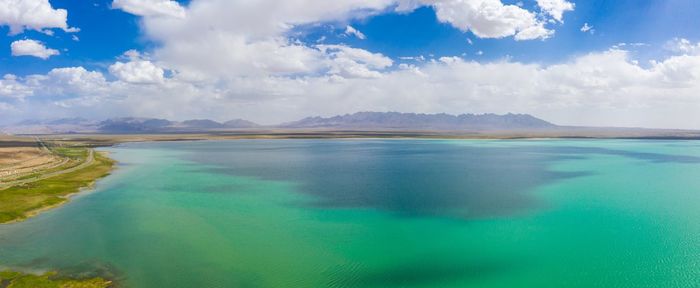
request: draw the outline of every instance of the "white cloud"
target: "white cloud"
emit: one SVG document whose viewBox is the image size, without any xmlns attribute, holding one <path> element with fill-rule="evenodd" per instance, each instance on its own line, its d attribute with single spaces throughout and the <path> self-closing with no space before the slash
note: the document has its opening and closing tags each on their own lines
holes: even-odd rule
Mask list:
<svg viewBox="0 0 700 288">
<path fill-rule="evenodd" d="M 593 34 L 595 33 L 595 29 L 587 23 L 583 23 L 585 24 L 580 28 L 580 31 L 585 33 L 587 32 L 591 32 L 589 33 Z"/>
<path fill-rule="evenodd" d="M 521 30 L 513 37 L 517 40 L 527 40 L 542 39 L 546 39 L 550 37 L 554 34 L 554 31 L 545 28 L 543 23 L 539 23 L 538 25 L 531 26 L 525 29 Z"/>
<path fill-rule="evenodd" d="M 514 36 L 518 40 L 522 40 L 545 39 L 551 37 L 554 31 L 544 28 L 545 22 L 538 19 L 536 15 L 532 12 L 515 5 L 508 5 L 504 4 L 499 0 L 420 0 L 422 4 L 431 5 L 435 10 L 439 21 L 447 23 L 463 31 L 470 31 L 480 38 L 500 38 Z"/>
<path fill-rule="evenodd" d="M 143 27 L 148 37 L 162 44 L 152 55 L 166 68 L 175 71 L 176 77 L 196 81 L 245 76 L 282 76 L 319 73 L 328 69 L 328 56 L 309 46 L 290 40 L 286 35 L 294 26 L 329 21 L 338 21 L 379 13 L 397 4 L 402 5 L 405 0 L 343 0 L 314 2 L 312 6 L 307 0 L 291 0 L 285 1 L 263 0 L 258 1 L 202 0 L 191 2 L 185 9 L 186 18 L 159 17 L 146 15 L 143 19 Z M 535 14 L 514 5 L 504 5 L 498 0 L 438 1 L 422 0 L 414 5 L 403 5 L 411 9 L 421 5 L 432 5 L 441 19 L 465 31 L 470 30 L 480 37 L 495 38 L 513 36 L 518 40 L 540 39 L 550 37 L 554 31 L 545 28 L 543 21 L 538 20 Z M 358 37 L 363 38 L 359 31 L 346 27 L 347 31 Z"/>
<path fill-rule="evenodd" d="M 158 67 L 149 61 L 141 60 L 136 60 L 125 63 L 121 62 L 117 62 L 110 66 L 109 69 L 110 73 L 112 74 L 122 81 L 132 83 L 149 84 L 160 83 L 164 81 L 164 71 L 162 68 Z"/>
<path fill-rule="evenodd" d="M 15 107 L 7 103 L 0 102 L 0 111 L 4 111 L 6 113 L 8 111 L 15 110 Z M 1 134 L 3 132 L 1 131 L 0 131 Z"/>
<path fill-rule="evenodd" d="M 311 5 L 305 0 L 272 1 L 192 0 L 185 9 L 184 18 L 143 13 L 144 36 L 161 44 L 147 56 L 134 51 L 125 54 L 110 70 L 116 79 L 108 81 L 102 73 L 77 67 L 55 69 L 46 74 L 0 80 L 0 91 L 6 95 L 25 95 L 23 100 L 11 100 L 18 110 L 39 117 L 59 117 L 63 115 L 77 115 L 100 118 L 128 115 L 173 118 L 246 118 L 263 123 L 277 123 L 311 115 L 330 115 L 364 110 L 417 112 L 480 113 L 531 113 L 561 124 L 700 128 L 697 112 L 700 107 L 700 57 L 690 41 L 677 41 L 677 55 L 643 65 L 636 63 L 625 50 L 613 49 L 577 57 L 555 65 L 522 64 L 508 59 L 485 63 L 470 61 L 457 57 L 420 61 L 423 57 L 405 58 L 414 62 L 395 65 L 391 59 L 381 54 L 344 45 L 308 45 L 289 39 L 288 34 L 294 26 L 362 17 L 394 7 L 410 10 L 422 5 L 432 5 L 442 21 L 483 38 L 513 37 L 517 39 L 539 39 L 552 36 L 547 23 L 556 20 L 556 12 L 538 15 L 521 7 L 492 0 L 397 1 L 391 0 L 355 0 L 317 1 Z M 18 114 L 2 113 L 0 117 L 11 119 Z M 164 77 L 164 70 L 172 71 L 172 77 Z"/>
<path fill-rule="evenodd" d="M 27 81 L 30 85 L 38 88 L 49 95 L 53 93 L 59 95 L 63 94 L 68 96 L 77 95 L 92 95 L 105 93 L 109 90 L 107 86 L 108 83 L 102 73 L 95 71 L 89 71 L 82 67 L 67 67 L 63 68 L 55 68 L 49 71 L 48 75 L 42 76 L 29 77 Z"/>
<path fill-rule="evenodd" d="M 181 18 L 185 17 L 185 10 L 178 2 L 169 0 L 113 0 L 112 7 L 116 9 L 120 9 L 132 14 L 142 16 L 165 16 Z"/>
<path fill-rule="evenodd" d="M 44 29 L 58 28 L 68 32 L 76 32 L 77 28 L 70 28 L 67 23 L 67 11 L 64 9 L 54 9 L 51 5 L 48 0 L 0 0 L 0 25 L 6 25 L 10 27 L 10 34 L 18 34 L 22 32 L 26 29 L 30 29 L 38 31 L 45 31 L 52 32 Z"/>
<path fill-rule="evenodd" d="M 244 76 L 291 75 L 314 73 L 327 69 L 326 58 L 319 50 L 289 39 L 286 35 L 294 26 L 321 22 L 342 20 L 383 11 L 393 4 L 395 0 L 352 0 L 318 1 L 311 3 L 306 0 L 277 1 L 273 0 L 249 1 L 210 0 L 206 1 L 192 1 L 186 9 L 187 18 L 177 19 L 166 17 L 143 17 L 144 29 L 148 37 L 163 44 L 152 53 L 166 69 L 175 70 L 177 77 L 195 80 Z"/>
<path fill-rule="evenodd" d="M 434 1 L 430 0 L 413 1 L 415 5 L 404 5 L 406 0 L 343 0 L 314 2 L 312 6 L 307 0 L 276 1 L 272 0 L 247 1 L 213 0 L 194 0 L 184 7 L 186 18 L 160 17 L 144 13 L 143 28 L 147 37 L 161 44 L 151 55 L 163 68 L 174 71 L 174 77 L 191 81 L 212 81 L 244 76 L 251 77 L 284 76 L 314 74 L 329 70 L 329 65 L 339 73 L 338 62 L 345 59 L 329 61 L 329 56 L 310 46 L 290 39 L 288 35 L 294 26 L 333 21 L 343 21 L 383 12 L 396 7 L 397 3 L 407 9 L 414 9 L 420 5 L 433 5 L 441 19 L 461 29 L 473 31 L 480 37 L 496 38 L 512 36 L 518 40 L 541 39 L 550 37 L 553 32 L 545 27 L 545 19 L 540 20 L 536 14 L 514 5 L 505 5 L 499 0 Z M 347 32 L 362 38 L 359 30 L 346 27 Z M 367 71 L 358 74 L 375 74 Z"/>
<path fill-rule="evenodd" d="M 700 54 L 700 42 L 696 43 L 692 43 L 692 42 L 686 39 L 682 38 L 676 38 L 666 43 L 665 48 L 673 52 L 685 54 Z"/>
<path fill-rule="evenodd" d="M 329 56 L 331 61 L 329 74 L 341 76 L 347 78 L 378 78 L 383 74 L 379 71 L 392 66 L 393 62 L 390 58 L 378 53 L 372 53 L 362 49 L 353 48 L 341 45 L 319 45 L 316 47 Z"/>
<path fill-rule="evenodd" d="M 11 43 L 11 54 L 14 56 L 31 56 L 40 58 L 45 60 L 52 56 L 60 54 L 58 50 L 48 48 L 44 46 L 44 44 L 36 40 L 27 39 L 25 40 L 18 40 Z"/>
<path fill-rule="evenodd" d="M 546 13 L 559 22 L 563 22 L 563 13 L 569 11 L 574 11 L 575 5 L 565 0 L 537 0 L 538 6 Z"/>
<path fill-rule="evenodd" d="M 288 75 L 311 73 L 323 69 L 323 56 L 321 52 L 315 49 L 295 43 L 290 43 L 287 39 L 275 38 L 249 42 L 244 35 L 224 34 L 213 32 L 203 32 L 197 36 L 192 35 L 191 42 L 184 39 L 168 39 L 168 44 L 155 51 L 155 56 L 169 65 L 167 68 L 178 71 L 180 77 L 189 77 L 207 79 L 225 78 L 243 76 Z M 200 43 L 209 43 L 204 46 Z"/>
<path fill-rule="evenodd" d="M 463 31 L 470 31 L 480 38 L 501 38 L 514 36 L 516 40 L 524 40 L 545 39 L 551 37 L 554 31 L 545 27 L 549 19 L 539 17 L 535 13 L 524 8 L 520 5 L 511 5 L 505 4 L 499 0 L 400 0 L 397 11 L 410 11 L 422 5 L 428 5 L 434 8 L 439 20 L 449 24 Z M 574 10 L 574 4 L 564 0 L 537 0 L 538 5 L 546 15 L 559 22 L 563 22 L 563 12 Z"/>
<path fill-rule="evenodd" d="M 548 66 L 518 63 L 507 60 L 485 63 L 470 61 L 457 57 L 448 57 L 415 65 L 404 64 L 400 69 L 387 70 L 391 62 L 374 53 L 344 46 L 318 47 L 336 69 L 319 75 L 293 76 L 246 76 L 222 78 L 215 83 L 186 81 L 176 77 L 151 85 L 142 85 L 122 80 L 106 81 L 101 73 L 78 67 L 55 69 L 46 75 L 36 75 L 18 79 L 9 76 L 2 85 L 28 88 L 26 100 L 36 111 L 50 111 L 55 118 L 58 112 L 86 116 L 90 113 L 99 118 L 122 115 L 137 115 L 180 119 L 184 118 L 207 117 L 222 120 L 233 115 L 265 123 L 275 123 L 315 114 L 328 115 L 366 110 L 434 113 L 438 112 L 459 113 L 506 112 L 531 113 L 563 125 L 636 126 L 686 128 L 700 128 L 697 112 L 700 107 L 700 55 L 679 55 L 659 60 L 646 67 L 641 66 L 624 50 L 614 49 L 573 58 L 569 62 Z M 334 62 L 338 58 L 355 61 L 349 65 Z M 364 66 L 357 74 L 353 69 L 356 64 Z M 42 101 L 43 97 L 50 97 L 51 101 Z"/>
<path fill-rule="evenodd" d="M 366 39 L 366 36 L 360 31 L 349 25 L 347 25 L 344 34 L 350 36 L 354 36 L 362 40 Z"/>
<path fill-rule="evenodd" d="M 0 97 L 5 97 L 21 99 L 28 96 L 32 95 L 32 90 L 28 87 L 22 83 L 18 81 L 18 77 L 12 74 L 5 74 L 0 80 Z"/>
<path fill-rule="evenodd" d="M 130 60 L 137 60 L 142 59 L 145 57 L 140 52 L 134 49 L 131 49 L 127 51 L 123 53 L 124 54 L 120 57 Z"/>
</svg>

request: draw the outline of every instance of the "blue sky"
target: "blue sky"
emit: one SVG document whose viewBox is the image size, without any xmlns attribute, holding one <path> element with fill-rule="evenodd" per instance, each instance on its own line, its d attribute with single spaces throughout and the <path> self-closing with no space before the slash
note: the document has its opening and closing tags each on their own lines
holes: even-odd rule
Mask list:
<svg viewBox="0 0 700 288">
<path fill-rule="evenodd" d="M 169 0 L 23 0 L 19 2 L 43 4 L 50 14 L 64 8 L 68 15 L 63 23 L 49 22 L 47 13 L 40 29 L 33 29 L 21 20 L 0 18 L 0 75 L 10 74 L 0 85 L 7 97 L 0 99 L 0 109 L 6 110 L 0 122 L 36 116 L 52 118 L 78 114 L 91 118 L 105 116 L 203 117 L 220 119 L 246 117 L 262 122 L 282 121 L 308 115 L 325 115 L 365 110 L 466 113 L 509 112 L 531 113 L 566 124 L 667 127 L 687 119 L 664 120 L 661 111 L 674 111 L 673 105 L 696 108 L 695 98 L 661 99 L 669 94 L 692 94 L 679 82 L 669 86 L 669 79 L 695 74 L 693 65 L 678 66 L 680 56 L 693 56 L 700 51 L 700 2 L 689 0 L 471 0 L 461 1 L 389 0 L 342 0 L 331 2 L 262 0 L 257 2 L 210 0 L 175 1 Z M 548 81 L 563 81 L 546 87 L 488 87 L 504 81 L 517 82 L 527 78 L 504 74 L 526 68 Z M 454 87 L 439 87 L 448 91 L 466 89 L 469 95 L 418 95 L 417 91 L 448 82 Z M 13 55 L 12 44 L 40 44 L 43 52 L 17 52 Z M 630 85 L 632 77 L 652 77 L 659 85 L 650 88 Z M 565 8 L 560 20 L 545 7 L 546 2 Z M 415 89 L 398 93 L 401 81 L 417 81 Z M 577 84 L 567 77 L 568 73 L 591 73 Z M 656 91 L 654 95 L 633 98 L 630 91 Z M 484 19 L 484 7 L 490 6 L 498 12 Z M 534 36 L 521 37 L 528 28 L 539 28 Z M 493 73 L 492 77 L 475 79 L 473 74 Z M 95 114 L 83 112 L 86 105 L 94 105 Z M 27 28 L 19 33 L 10 33 L 18 25 Z M 564 64 L 565 72 L 552 76 Z M 539 95 L 557 92 L 551 99 Z M 359 34 L 345 33 L 349 26 Z M 659 108 L 661 102 L 676 103 Z M 462 78 L 451 80 L 450 72 Z M 183 112 L 172 107 L 188 107 Z M 623 111 L 630 117 L 618 117 Z M 421 74 L 421 79 L 407 79 Z M 584 24 L 592 29 L 583 32 Z"/>
<path fill-rule="evenodd" d="M 140 37 L 138 17 L 119 10 L 111 9 L 111 1 L 90 1 L 52 0 L 51 3 L 54 8 L 62 8 L 68 10 L 68 23 L 81 29 L 79 33 L 66 33 L 58 30 L 54 36 L 50 36 L 34 31 L 28 31 L 22 34 L 13 36 L 7 35 L 10 30 L 7 26 L 0 28 L 0 34 L 4 35 L 0 41 L 2 65 L 0 65 L 0 74 L 11 73 L 19 75 L 38 73 L 44 73 L 52 68 L 67 66 L 98 66 L 102 63 L 111 63 L 117 56 L 130 49 L 148 49 L 149 42 Z M 11 57 L 10 43 L 19 39 L 36 39 L 46 43 L 47 47 L 52 47 L 61 51 L 61 55 L 52 58 L 48 61 L 33 57 Z M 78 37 L 79 41 L 72 41 L 73 34 Z"/>
<path fill-rule="evenodd" d="M 589 0 L 585 1 L 574 1 L 577 9 L 566 13 L 565 23 L 552 25 L 557 32 L 551 39 L 531 41 L 516 41 L 511 38 L 499 39 L 483 39 L 438 21 L 432 7 L 423 7 L 409 13 L 397 13 L 389 12 L 360 19 L 353 19 L 346 22 L 368 36 L 365 40 L 344 36 L 345 22 L 316 23 L 311 27 L 300 27 L 297 32 L 303 33 L 299 39 L 308 43 L 315 43 L 320 37 L 327 37 L 325 43 L 344 43 L 361 48 L 382 53 L 393 58 L 422 55 L 449 56 L 461 55 L 477 61 L 485 61 L 508 57 L 518 61 L 545 63 L 557 63 L 576 55 L 607 49 L 619 43 L 644 43 L 650 46 L 637 48 L 645 58 L 650 58 L 662 53 L 664 44 L 675 37 L 696 40 L 700 39 L 700 2 L 689 0 Z M 52 7 L 69 10 L 68 23 L 81 29 L 78 42 L 71 40 L 72 33 L 56 32 L 55 37 L 32 31 L 14 36 L 7 35 L 9 29 L 6 25 L 0 29 L 0 34 L 6 35 L 0 41 L 0 74 L 11 73 L 21 75 L 45 72 L 53 67 L 72 66 L 84 66 L 102 70 L 125 51 L 132 49 L 147 51 L 158 45 L 142 35 L 139 26 L 140 17 L 110 7 L 112 0 L 94 1 L 51 0 Z M 25 38 L 38 39 L 63 53 L 46 61 L 32 57 L 12 57 L 9 46 L 12 41 Z M 579 30 L 586 23 L 594 27 L 595 34 L 583 33 Z M 533 1 L 503 1 L 512 4 L 520 2 L 531 8 L 536 5 Z M 189 1 L 178 1 L 185 6 Z M 477 55 L 480 50 L 484 55 Z"/>
<path fill-rule="evenodd" d="M 367 37 L 366 41 L 353 38 L 335 37 L 325 29 L 315 29 L 304 41 L 315 40 L 324 35 L 335 42 L 345 42 L 368 50 L 379 51 L 393 57 L 423 55 L 432 54 L 442 56 L 460 55 L 465 52 L 469 59 L 488 60 L 509 56 L 516 60 L 551 63 L 564 60 L 573 55 L 582 54 L 597 50 L 604 50 L 619 43 L 648 43 L 656 53 L 662 53 L 661 48 L 672 37 L 695 39 L 700 38 L 700 30 L 695 28 L 700 24 L 700 2 L 688 0 L 681 1 L 625 0 L 590 0 L 576 2 L 576 11 L 567 12 L 565 23 L 553 25 L 556 30 L 556 35 L 543 41 L 516 41 L 510 38 L 502 39 L 481 39 L 468 32 L 463 32 L 447 24 L 438 22 L 432 8 L 424 7 L 407 14 L 390 13 L 351 22 L 352 26 L 363 32 Z M 586 22 L 593 26 L 595 30 L 594 34 L 581 33 L 580 29 Z M 344 29 L 341 25 L 334 31 L 336 35 Z M 477 57 L 476 51 L 484 51 L 483 57 Z M 473 45 L 467 44 L 467 38 L 472 40 Z M 533 6 L 534 1 L 523 1 Z M 672 36 L 668 31 L 674 31 Z M 508 1 L 514 3 L 520 1 Z"/>
</svg>

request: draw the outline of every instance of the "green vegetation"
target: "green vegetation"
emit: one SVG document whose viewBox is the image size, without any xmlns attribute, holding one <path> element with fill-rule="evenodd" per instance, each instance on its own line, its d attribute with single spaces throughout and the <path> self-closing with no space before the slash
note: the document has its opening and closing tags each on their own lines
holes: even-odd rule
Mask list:
<svg viewBox="0 0 700 288">
<path fill-rule="evenodd" d="M 46 147 L 55 155 L 63 159 L 59 166 L 50 167 L 12 179 L 8 185 L 16 185 L 0 190 L 0 224 L 22 220 L 32 216 L 43 210 L 59 205 L 67 201 L 68 196 L 92 184 L 95 180 L 108 175 L 114 165 L 114 161 L 105 156 L 85 148 L 73 146 L 57 146 L 51 145 Z M 76 279 L 61 276 L 56 272 L 48 272 L 41 275 L 29 274 L 11 271 L 0 271 L 0 288 L 102 288 L 112 286 L 112 282 L 102 278 Z"/>
<path fill-rule="evenodd" d="M 114 164 L 114 161 L 96 152 L 92 163 L 80 169 L 41 180 L 11 187 L 4 190 L 0 190 L 0 223 L 6 223 L 25 219 L 33 215 L 42 210 L 59 205 L 67 201 L 67 196 L 77 192 L 82 188 L 89 186 L 97 179 L 101 178 L 109 174 Z M 56 153 L 64 153 L 78 157 L 89 154 L 87 149 L 70 148 L 66 148 Z M 82 156 L 84 160 L 87 157 Z"/>
<path fill-rule="evenodd" d="M 62 278 L 58 276 L 56 272 L 48 272 L 42 275 L 25 274 L 11 271 L 0 271 L 0 287 L 13 288 L 105 288 L 111 286 L 111 282 L 102 278 L 76 279 Z"/>
<path fill-rule="evenodd" d="M 88 160 L 89 150 L 81 147 L 59 146 L 52 147 L 50 146 L 45 146 L 52 154 L 61 158 L 63 161 L 52 166 L 42 168 L 27 174 L 12 177 L 8 177 L 4 179 L 7 182 L 12 182 L 24 180 L 29 180 L 51 174 L 58 173 L 62 171 L 76 167 Z M 1 186 L 7 186 L 5 185 L 0 185 Z"/>
<path fill-rule="evenodd" d="M 74 159 L 84 160 L 87 156 L 88 154 L 88 150 L 83 148 L 65 147 L 54 147 L 50 149 L 54 153 L 60 156 L 69 158 Z"/>
</svg>

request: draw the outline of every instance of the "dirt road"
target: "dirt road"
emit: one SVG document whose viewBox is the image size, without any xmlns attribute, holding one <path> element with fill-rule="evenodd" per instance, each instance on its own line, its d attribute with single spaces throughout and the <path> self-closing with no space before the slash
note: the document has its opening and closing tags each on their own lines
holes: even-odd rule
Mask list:
<svg viewBox="0 0 700 288">
<path fill-rule="evenodd" d="M 91 165 L 94 161 L 94 149 L 88 149 L 88 155 L 83 163 L 73 167 L 63 170 L 53 172 L 44 174 L 33 178 L 18 180 L 4 183 L 0 183 L 0 190 L 2 190 L 14 186 L 21 185 L 37 181 L 46 179 L 60 175 L 76 171 L 82 169 Z M 43 142 L 41 142 L 43 146 Z"/>
</svg>

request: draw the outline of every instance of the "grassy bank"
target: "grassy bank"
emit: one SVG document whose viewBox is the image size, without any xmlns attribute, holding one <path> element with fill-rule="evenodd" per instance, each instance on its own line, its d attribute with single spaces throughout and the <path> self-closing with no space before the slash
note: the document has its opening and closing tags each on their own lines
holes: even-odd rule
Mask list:
<svg viewBox="0 0 700 288">
<path fill-rule="evenodd" d="M 102 278 L 76 279 L 61 278 L 54 272 L 48 272 L 42 275 L 25 274 L 23 273 L 8 271 L 2 271 L 0 274 L 0 287 L 15 288 L 105 288 L 111 286 L 111 282 Z"/>
<path fill-rule="evenodd" d="M 94 153 L 94 160 L 88 165 L 80 169 L 41 180 L 11 187 L 0 191 L 0 223 L 6 223 L 20 221 L 37 214 L 42 211 L 62 204 L 68 200 L 68 196 L 80 191 L 80 189 L 90 186 L 96 180 L 109 174 L 114 164 L 114 161 L 99 153 Z M 83 152 L 73 151 L 75 157 L 81 157 Z"/>
<path fill-rule="evenodd" d="M 22 183 L 0 190 L 0 224 L 24 220 L 43 211 L 60 205 L 68 201 L 68 196 L 92 185 L 94 181 L 109 174 L 114 165 L 114 161 L 99 153 L 92 153 L 88 148 L 71 146 L 65 147 L 52 145 L 50 149 L 52 154 L 63 159 L 63 164 L 16 177 L 8 181 Z M 111 281 L 101 278 L 74 279 L 69 277 L 64 277 L 55 272 L 49 272 L 39 275 L 10 271 L 0 271 L 0 288 L 103 288 L 112 286 Z"/>
</svg>

